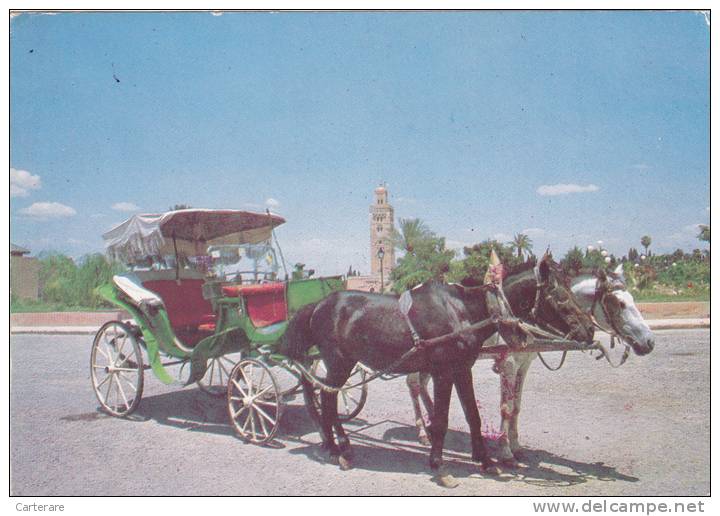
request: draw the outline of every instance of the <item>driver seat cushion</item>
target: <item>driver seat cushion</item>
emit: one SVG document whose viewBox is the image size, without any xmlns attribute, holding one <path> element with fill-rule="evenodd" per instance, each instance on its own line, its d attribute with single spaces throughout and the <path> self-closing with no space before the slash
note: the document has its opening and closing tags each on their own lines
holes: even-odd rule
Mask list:
<svg viewBox="0 0 720 516">
<path fill-rule="evenodd" d="M 246 285 L 239 285 L 223 287 L 223 291 L 226 296 L 233 297 L 240 297 L 244 298 L 248 315 L 251 321 L 256 328 L 266 327 L 287 320 L 288 313 L 285 292 L 286 288 L 286 284 L 282 282 L 274 283 Z"/>
</svg>

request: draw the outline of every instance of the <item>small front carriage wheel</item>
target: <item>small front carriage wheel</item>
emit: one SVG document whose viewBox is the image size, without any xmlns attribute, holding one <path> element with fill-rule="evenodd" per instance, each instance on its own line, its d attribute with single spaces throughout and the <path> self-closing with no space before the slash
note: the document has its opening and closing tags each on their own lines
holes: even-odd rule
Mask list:
<svg viewBox="0 0 720 516">
<path fill-rule="evenodd" d="M 243 359 L 232 369 L 227 387 L 227 400 L 229 415 L 235 430 L 240 437 L 255 444 L 262 444 L 270 442 L 275 435 L 278 429 L 283 407 L 282 397 L 276 380 L 269 367 L 263 362 L 253 359 Z"/>
<path fill-rule="evenodd" d="M 141 348 L 134 333 L 129 325 L 118 321 L 110 321 L 103 325 L 97 333 L 93 342 L 91 354 L 91 378 L 94 391 L 103 411 L 112 415 L 122 417 L 129 415 L 136 409 L 141 399 L 143 388 L 143 375 L 144 369 Z"/>
<path fill-rule="evenodd" d="M 240 360 L 242 353 L 237 352 L 210 359 L 204 377 L 197 382 L 199 389 L 208 394 L 215 397 L 222 397 L 226 395 L 227 391 L 227 386 L 231 372 L 236 363 Z"/>
</svg>

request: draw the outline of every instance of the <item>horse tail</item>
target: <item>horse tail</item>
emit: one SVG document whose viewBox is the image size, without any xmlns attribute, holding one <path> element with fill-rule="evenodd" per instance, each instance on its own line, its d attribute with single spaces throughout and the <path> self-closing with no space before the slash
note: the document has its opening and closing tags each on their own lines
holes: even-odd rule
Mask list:
<svg viewBox="0 0 720 516">
<path fill-rule="evenodd" d="M 313 344 L 311 329 L 311 318 L 318 303 L 312 303 L 302 307 L 292 318 L 289 322 L 284 336 L 282 345 L 284 353 L 293 360 L 302 360 L 306 355 L 308 351 Z"/>
</svg>

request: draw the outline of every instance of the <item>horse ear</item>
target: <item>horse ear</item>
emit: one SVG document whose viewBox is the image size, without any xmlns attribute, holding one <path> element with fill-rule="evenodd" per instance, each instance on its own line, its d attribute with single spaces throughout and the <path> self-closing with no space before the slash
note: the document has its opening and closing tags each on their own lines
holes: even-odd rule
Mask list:
<svg viewBox="0 0 720 516">
<path fill-rule="evenodd" d="M 623 266 L 622 264 L 618 264 L 614 271 L 614 273 L 620 280 L 624 280 L 624 271 Z"/>
<path fill-rule="evenodd" d="M 539 276 L 542 282 L 547 282 L 550 276 L 550 263 L 547 258 L 547 253 L 543 258 L 538 265 Z"/>
</svg>

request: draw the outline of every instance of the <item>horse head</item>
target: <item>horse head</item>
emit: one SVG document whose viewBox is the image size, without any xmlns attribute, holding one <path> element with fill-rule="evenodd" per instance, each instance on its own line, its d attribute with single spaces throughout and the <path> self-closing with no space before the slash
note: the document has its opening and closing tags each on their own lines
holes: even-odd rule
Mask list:
<svg viewBox="0 0 720 516">
<path fill-rule="evenodd" d="M 532 309 L 531 314 L 540 326 L 553 330 L 568 339 L 589 343 L 593 341 L 595 327 L 593 321 L 577 302 L 571 290 L 569 280 L 559 266 L 554 262 L 550 253 L 548 251 L 535 267 L 536 289 L 535 303 Z"/>
<path fill-rule="evenodd" d="M 631 346 L 636 355 L 646 355 L 653 350 L 655 343 L 654 336 L 637 307 L 631 294 L 627 290 L 622 265 L 618 265 L 614 271 L 606 272 L 603 268 L 595 272 L 594 290 L 592 292 L 592 311 L 600 317 L 609 326 L 608 330 L 614 332 L 616 336 Z M 584 291 L 580 290 L 581 295 L 587 295 Z"/>
</svg>

